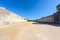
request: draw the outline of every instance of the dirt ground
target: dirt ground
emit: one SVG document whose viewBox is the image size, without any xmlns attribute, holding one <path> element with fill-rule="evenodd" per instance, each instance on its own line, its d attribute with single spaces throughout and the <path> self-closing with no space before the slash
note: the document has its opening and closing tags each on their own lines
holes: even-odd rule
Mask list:
<svg viewBox="0 0 60 40">
<path fill-rule="evenodd" d="M 27 22 L 25 23 L 21 23 L 20 25 L 20 23 L 9 25 L 1 26 L 0 29 L 0 40 L 60 40 L 60 27 L 52 26 L 54 25 L 42 24 L 31 24 L 34 22 Z"/>
</svg>

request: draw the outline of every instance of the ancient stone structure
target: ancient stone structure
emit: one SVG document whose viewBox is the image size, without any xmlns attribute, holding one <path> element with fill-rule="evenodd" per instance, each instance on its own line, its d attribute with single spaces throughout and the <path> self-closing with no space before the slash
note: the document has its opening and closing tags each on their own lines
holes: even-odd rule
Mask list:
<svg viewBox="0 0 60 40">
<path fill-rule="evenodd" d="M 20 16 L 19 16 L 12 12 L 8 10 L 3 7 L 0 7 L 0 25 L 4 25 L 17 23 L 25 22 L 28 21 L 24 18 Z"/>
<path fill-rule="evenodd" d="M 53 14 L 54 18 L 54 22 L 59 23 L 60 23 L 60 12 L 55 13 Z"/>
<path fill-rule="evenodd" d="M 41 22 L 51 22 L 56 23 L 60 23 L 60 12 L 57 12 L 52 15 L 44 17 L 41 18 L 36 20 L 36 21 Z"/>
<path fill-rule="evenodd" d="M 35 21 L 42 22 L 53 22 L 54 20 L 52 14 L 51 16 L 43 17 L 39 19 L 38 19 Z"/>
</svg>

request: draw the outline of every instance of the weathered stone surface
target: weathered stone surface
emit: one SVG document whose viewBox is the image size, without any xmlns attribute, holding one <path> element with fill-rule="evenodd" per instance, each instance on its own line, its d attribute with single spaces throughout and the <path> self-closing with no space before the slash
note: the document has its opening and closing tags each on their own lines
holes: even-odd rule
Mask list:
<svg viewBox="0 0 60 40">
<path fill-rule="evenodd" d="M 54 22 L 54 18 L 51 14 L 51 16 L 44 17 L 40 19 L 37 19 L 38 22 Z"/>
<path fill-rule="evenodd" d="M 14 13 L 7 10 L 3 7 L 0 7 L 0 25 L 5 25 L 10 24 L 17 23 L 21 22 L 19 23 L 23 22 L 28 21 L 26 20 L 22 17 L 17 15 Z"/>
</svg>

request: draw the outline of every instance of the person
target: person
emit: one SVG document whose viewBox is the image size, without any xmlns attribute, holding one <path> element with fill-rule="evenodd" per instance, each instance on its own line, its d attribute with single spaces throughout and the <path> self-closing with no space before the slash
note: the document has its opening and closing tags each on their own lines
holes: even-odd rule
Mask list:
<svg viewBox="0 0 60 40">
<path fill-rule="evenodd" d="M 54 22 L 56 23 L 60 23 L 59 19 L 60 21 L 59 16 L 60 18 L 60 5 L 59 3 L 56 7 L 56 11 L 57 10 L 55 14 L 54 12 Z"/>
</svg>

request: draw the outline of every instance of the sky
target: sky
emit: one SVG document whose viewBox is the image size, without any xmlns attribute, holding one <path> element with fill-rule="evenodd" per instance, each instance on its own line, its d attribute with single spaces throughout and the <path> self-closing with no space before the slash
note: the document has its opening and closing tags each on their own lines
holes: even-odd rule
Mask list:
<svg viewBox="0 0 60 40">
<path fill-rule="evenodd" d="M 60 4 L 60 0 L 0 0 L 0 6 L 3 7 L 4 7 L 10 11 L 14 12 L 15 13 L 20 16 L 24 17 L 24 18 L 32 20 L 36 19 L 47 16 L 51 15 L 56 12 L 56 5 Z"/>
</svg>

